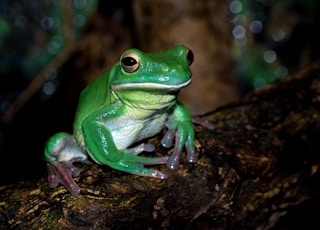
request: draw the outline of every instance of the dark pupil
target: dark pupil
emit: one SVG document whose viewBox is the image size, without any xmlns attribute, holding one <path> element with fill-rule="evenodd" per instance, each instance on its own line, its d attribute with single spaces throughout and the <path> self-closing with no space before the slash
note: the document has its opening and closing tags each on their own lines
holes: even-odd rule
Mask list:
<svg viewBox="0 0 320 230">
<path fill-rule="evenodd" d="M 130 57 L 125 57 L 122 61 L 122 63 L 126 66 L 132 66 L 136 64 L 137 64 L 137 62 L 134 58 Z"/>
<path fill-rule="evenodd" d="M 193 52 L 190 50 L 187 55 L 187 59 L 191 64 L 193 62 L 194 58 Z"/>
</svg>

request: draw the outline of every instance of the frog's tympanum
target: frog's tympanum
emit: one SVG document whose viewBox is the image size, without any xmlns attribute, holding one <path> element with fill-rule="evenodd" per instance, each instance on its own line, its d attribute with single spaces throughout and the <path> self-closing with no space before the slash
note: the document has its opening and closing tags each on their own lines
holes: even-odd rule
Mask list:
<svg viewBox="0 0 320 230">
<path fill-rule="evenodd" d="M 73 178 L 78 176 L 80 172 L 72 163 L 77 162 L 87 162 L 87 154 L 96 162 L 124 172 L 155 178 L 166 179 L 168 174 L 155 170 L 145 165 L 167 164 L 169 169 L 178 169 L 181 152 L 185 146 L 187 161 L 193 163 L 197 161 L 194 144 L 194 132 L 191 114 L 187 108 L 177 101 L 177 96 L 180 89 L 188 85 L 191 81 L 191 71 L 189 67 L 193 61 L 193 53 L 182 44 L 166 51 L 151 53 L 145 53 L 137 49 L 129 49 L 124 52 L 117 63 L 85 88 L 81 94 L 74 122 L 73 135 L 65 133 L 57 133 L 49 139 L 46 145 L 44 157 L 48 164 L 49 186 L 56 187 L 60 182 L 74 195 L 80 194 L 80 187 L 74 182 Z M 143 143 L 133 147 L 134 143 L 158 134 L 164 128 L 168 129 L 161 142 L 164 147 L 171 147 L 174 139 L 175 144 L 172 156 L 156 157 L 148 157 L 138 156 L 142 151 L 150 152 L 154 151 L 154 145 Z"/>
</svg>

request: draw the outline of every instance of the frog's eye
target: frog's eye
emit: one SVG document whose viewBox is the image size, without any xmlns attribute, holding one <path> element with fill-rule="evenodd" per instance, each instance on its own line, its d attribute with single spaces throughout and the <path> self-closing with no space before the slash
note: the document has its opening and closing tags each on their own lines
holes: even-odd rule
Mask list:
<svg viewBox="0 0 320 230">
<path fill-rule="evenodd" d="M 128 52 L 130 53 L 125 53 L 121 58 L 121 65 L 124 70 L 129 73 L 132 73 L 139 69 L 140 63 L 140 59 L 138 55 L 134 53 L 132 53 Z"/>
<path fill-rule="evenodd" d="M 193 62 L 194 58 L 194 54 L 193 53 L 190 49 L 187 48 L 187 60 L 189 67 Z"/>
</svg>

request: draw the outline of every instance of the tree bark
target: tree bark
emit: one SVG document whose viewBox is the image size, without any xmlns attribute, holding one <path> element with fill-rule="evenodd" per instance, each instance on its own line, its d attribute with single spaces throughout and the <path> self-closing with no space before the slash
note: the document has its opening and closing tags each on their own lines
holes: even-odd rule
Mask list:
<svg viewBox="0 0 320 230">
<path fill-rule="evenodd" d="M 199 161 L 195 164 L 182 163 L 177 171 L 171 171 L 163 166 L 155 166 L 169 173 L 168 180 L 159 180 L 135 176 L 113 170 L 107 167 L 90 163 L 78 166 L 82 169 L 81 177 L 75 179 L 82 189 L 79 196 L 73 197 L 61 186 L 55 189 L 48 189 L 46 177 L 36 181 L 23 181 L 17 184 L 0 187 L 0 229 L 130 229 L 165 228 L 176 229 L 271 229 L 291 207 L 301 205 L 320 194 L 316 186 L 319 182 L 320 136 L 320 63 L 316 63 L 300 72 L 290 76 L 279 82 L 257 90 L 251 93 L 238 103 L 222 107 L 204 117 L 215 124 L 216 128 L 212 131 L 196 125 L 196 147 L 199 154 Z M 171 154 L 159 146 L 160 135 L 150 140 L 158 146 L 155 155 Z"/>
</svg>

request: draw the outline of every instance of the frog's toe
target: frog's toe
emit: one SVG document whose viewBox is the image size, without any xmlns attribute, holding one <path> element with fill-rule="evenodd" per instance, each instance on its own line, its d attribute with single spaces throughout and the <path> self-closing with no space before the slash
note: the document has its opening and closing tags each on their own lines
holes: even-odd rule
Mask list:
<svg viewBox="0 0 320 230">
<path fill-rule="evenodd" d="M 180 150 L 175 149 L 173 153 L 169 158 L 167 162 L 167 167 L 172 170 L 177 170 L 180 164 L 180 162 L 181 154 L 182 154 Z M 198 160 L 198 158 L 196 154 L 194 149 L 192 149 L 186 148 L 186 153 L 187 151 L 186 157 L 186 161 L 190 163 L 196 163 Z"/>
<path fill-rule="evenodd" d="M 155 146 L 152 144 L 147 143 L 143 143 L 135 147 L 128 149 L 127 148 L 128 152 L 129 153 L 134 155 L 138 155 L 143 152 L 153 152 L 155 150 Z"/>
<path fill-rule="evenodd" d="M 173 144 L 173 140 L 175 136 L 176 132 L 176 129 L 168 129 L 161 141 L 162 146 L 165 146 L 163 147 L 168 148 L 172 146 Z"/>
<path fill-rule="evenodd" d="M 212 123 L 198 116 L 194 116 L 192 117 L 192 121 L 195 125 L 196 124 L 200 125 L 209 129 L 215 129 L 215 125 Z"/>
<path fill-rule="evenodd" d="M 79 194 L 80 192 L 80 187 L 74 182 L 73 177 L 79 176 L 80 170 L 73 166 L 71 162 L 56 162 L 53 164 L 47 164 L 48 166 L 48 177 L 49 187 L 52 188 L 56 187 L 60 184 L 64 185 L 69 192 L 73 195 L 75 196 Z"/>
<path fill-rule="evenodd" d="M 167 164 L 166 164 L 169 169 L 173 170 L 177 170 L 180 164 L 180 157 L 181 156 L 173 155 L 169 157 Z"/>
<path fill-rule="evenodd" d="M 148 168 L 147 168 L 143 166 L 149 165 L 153 165 L 166 164 L 168 160 L 168 157 L 161 157 L 153 158 L 138 156 L 130 154 L 124 154 L 122 159 L 121 160 L 117 162 L 113 162 L 110 166 L 115 169 L 125 172 L 137 175 L 155 178 L 161 179 L 165 179 L 168 177 L 167 174 L 161 171 Z"/>
<path fill-rule="evenodd" d="M 60 178 L 54 166 L 52 166 L 49 164 L 47 164 L 48 178 L 48 185 L 50 188 L 54 188 L 58 186 L 60 182 Z"/>
<path fill-rule="evenodd" d="M 186 147 L 186 153 L 187 151 L 186 158 L 187 162 L 192 163 L 196 163 L 198 160 L 198 158 L 194 149 L 189 149 L 191 148 Z"/>
<path fill-rule="evenodd" d="M 168 160 L 168 158 L 167 156 L 161 157 L 150 157 L 138 156 L 131 154 L 125 153 L 120 161 L 124 162 L 128 162 L 140 164 L 145 165 L 155 165 L 166 164 Z"/>
<path fill-rule="evenodd" d="M 138 163 L 128 162 L 124 161 L 120 161 L 112 165 L 113 168 L 118 170 L 121 171 L 136 175 L 154 178 L 161 179 L 165 179 L 169 176 L 164 172 L 144 167 L 144 164 Z"/>
<path fill-rule="evenodd" d="M 152 178 L 163 179 L 167 179 L 168 177 L 168 175 L 164 172 L 158 170 L 148 169 L 144 167 L 141 167 L 141 169 L 137 169 L 137 171 L 132 174 L 135 174 L 141 176 L 151 177 Z"/>
</svg>

